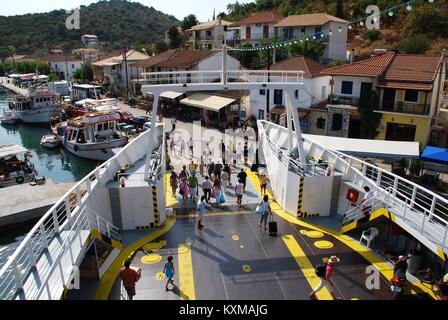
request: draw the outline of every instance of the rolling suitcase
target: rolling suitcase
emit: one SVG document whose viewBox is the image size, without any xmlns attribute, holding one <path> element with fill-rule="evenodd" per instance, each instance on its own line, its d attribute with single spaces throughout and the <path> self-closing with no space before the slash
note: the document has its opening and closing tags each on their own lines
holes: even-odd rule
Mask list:
<svg viewBox="0 0 448 320">
<path fill-rule="evenodd" d="M 269 221 L 268 229 L 269 231 L 270 236 L 276 236 L 278 231 L 277 224 L 276 220 L 275 222 L 274 220 L 272 214 L 271 217 L 271 221 Z"/>
</svg>

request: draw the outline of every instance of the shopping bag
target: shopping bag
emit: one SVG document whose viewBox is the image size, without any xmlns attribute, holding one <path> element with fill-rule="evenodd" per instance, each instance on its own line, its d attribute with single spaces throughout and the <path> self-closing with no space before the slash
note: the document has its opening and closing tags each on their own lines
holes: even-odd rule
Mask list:
<svg viewBox="0 0 448 320">
<path fill-rule="evenodd" d="M 220 204 L 225 203 L 225 199 L 224 194 L 221 193 L 219 200 L 219 202 L 222 203 Z"/>
</svg>

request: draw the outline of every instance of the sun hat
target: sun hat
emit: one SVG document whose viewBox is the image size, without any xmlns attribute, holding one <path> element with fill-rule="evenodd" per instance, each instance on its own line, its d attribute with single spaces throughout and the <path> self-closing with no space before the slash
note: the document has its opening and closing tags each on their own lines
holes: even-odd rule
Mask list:
<svg viewBox="0 0 448 320">
<path fill-rule="evenodd" d="M 448 283 L 448 273 L 444 275 L 446 276 L 443 277 L 443 282 Z"/>
<path fill-rule="evenodd" d="M 340 259 L 336 256 L 331 256 L 328 261 L 329 262 L 333 263 L 340 262 Z"/>
</svg>

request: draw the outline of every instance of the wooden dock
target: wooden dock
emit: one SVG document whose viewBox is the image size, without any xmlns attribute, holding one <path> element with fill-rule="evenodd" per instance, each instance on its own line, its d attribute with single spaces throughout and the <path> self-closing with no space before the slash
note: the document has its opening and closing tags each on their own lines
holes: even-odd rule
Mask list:
<svg viewBox="0 0 448 320">
<path fill-rule="evenodd" d="M 77 183 L 64 183 L 56 184 L 49 179 L 45 185 L 36 186 L 32 186 L 28 184 L 19 185 L 0 189 L 0 228 L 17 224 L 41 217 L 53 205 Z"/>
<path fill-rule="evenodd" d="M 0 77 L 0 86 L 1 86 L 19 95 L 25 95 L 28 93 L 28 89 L 24 89 L 16 86 L 7 78 L 5 77 Z"/>
</svg>

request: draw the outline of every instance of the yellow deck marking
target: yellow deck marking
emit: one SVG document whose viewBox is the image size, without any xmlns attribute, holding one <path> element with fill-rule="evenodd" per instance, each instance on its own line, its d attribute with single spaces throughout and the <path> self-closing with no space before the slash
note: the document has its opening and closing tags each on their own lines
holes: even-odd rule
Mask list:
<svg viewBox="0 0 448 320">
<path fill-rule="evenodd" d="M 158 263 L 162 261 L 162 256 L 157 254 L 150 254 L 142 257 L 141 262 L 144 264 L 154 264 Z"/>
<path fill-rule="evenodd" d="M 168 217 L 164 225 L 160 228 L 152 232 L 145 237 L 135 242 L 123 250 L 120 254 L 111 265 L 102 278 L 99 285 L 96 293 L 95 300 L 107 300 L 110 292 L 115 282 L 121 268 L 125 260 L 129 258 L 134 252 L 150 242 L 153 241 L 169 231 L 172 228 L 176 221 L 176 217 Z"/>
<path fill-rule="evenodd" d="M 300 230 L 300 233 L 309 237 L 310 238 L 320 238 L 324 236 L 324 234 L 322 232 L 318 231 L 311 230 L 311 231 L 304 230 Z"/>
<path fill-rule="evenodd" d="M 338 231 L 332 229 L 311 224 L 296 218 L 282 209 L 268 190 L 267 193 L 271 202 L 271 210 L 280 217 L 289 222 L 298 226 L 315 230 L 334 237 L 337 240 L 341 242 L 359 254 L 371 264 L 388 280 L 393 276 L 393 268 L 388 265 L 386 261 L 369 250 L 354 239 Z M 254 173 L 247 169 L 248 178 L 251 183 L 260 195 L 261 193 L 259 180 L 255 173 Z M 423 292 L 436 299 L 436 297 L 432 290 L 426 287 L 419 282 L 417 282 L 412 284 Z"/>
<path fill-rule="evenodd" d="M 252 271 L 252 270 L 250 266 L 251 265 L 243 265 L 243 271 L 246 273 L 248 273 Z"/>
<path fill-rule="evenodd" d="M 238 235 L 233 235 L 232 238 L 234 241 L 238 241 L 240 239 Z"/>
<path fill-rule="evenodd" d="M 179 275 L 179 287 L 181 294 L 181 300 L 196 300 L 195 292 L 194 279 L 192 261 L 191 246 L 187 244 L 178 244 L 178 253 Z"/>
<path fill-rule="evenodd" d="M 305 277 L 309 284 L 311 288 L 315 288 L 319 285 L 320 281 L 319 277 L 315 274 L 315 270 L 313 266 L 298 243 L 292 235 L 283 235 L 282 239 L 286 245 Z M 331 295 L 327 288 L 324 287 L 323 289 L 319 291 L 316 295 L 319 300 L 333 300 Z"/>
<path fill-rule="evenodd" d="M 162 241 L 155 243 L 150 243 L 146 244 L 143 248 L 143 250 L 148 251 L 155 251 L 159 250 L 168 244 L 167 243 L 165 240 L 162 240 Z"/>
<path fill-rule="evenodd" d="M 162 272 L 160 272 L 156 274 L 156 280 L 161 281 L 165 279 L 165 274 Z"/>
<path fill-rule="evenodd" d="M 237 215 L 250 214 L 254 214 L 254 211 L 237 211 L 235 212 L 228 212 L 214 213 L 204 214 L 204 217 L 227 216 L 230 215 Z M 185 218 L 199 217 L 198 216 L 197 214 L 184 214 L 182 215 L 176 215 L 176 217 L 180 219 Z"/>
<path fill-rule="evenodd" d="M 334 246 L 332 242 L 323 240 L 324 241 L 317 241 L 314 243 L 315 247 L 316 247 L 320 249 L 330 249 L 334 247 L 332 246 Z"/>
</svg>

